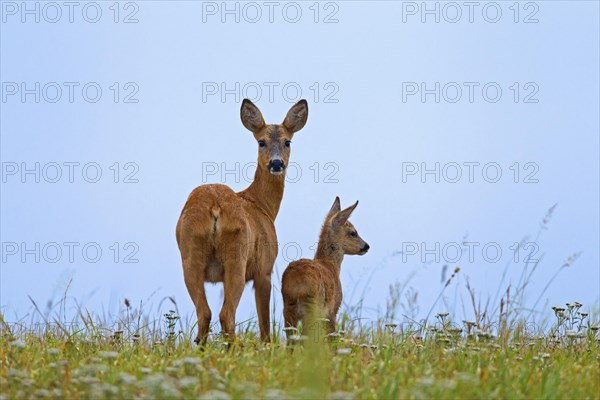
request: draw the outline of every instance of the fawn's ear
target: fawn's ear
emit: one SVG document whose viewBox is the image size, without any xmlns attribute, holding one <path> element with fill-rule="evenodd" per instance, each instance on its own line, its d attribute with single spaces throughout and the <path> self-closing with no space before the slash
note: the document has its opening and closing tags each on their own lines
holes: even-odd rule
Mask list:
<svg viewBox="0 0 600 400">
<path fill-rule="evenodd" d="M 262 114 L 258 108 L 248 99 L 244 99 L 241 106 L 240 114 L 243 125 L 249 130 L 255 133 L 257 132 L 265 126 L 265 122 L 263 118 Z"/>
<path fill-rule="evenodd" d="M 354 210 L 357 206 L 358 204 L 358 200 L 356 203 L 343 210 L 338 212 L 332 220 L 331 223 L 333 228 L 338 228 L 344 225 L 348 220 Z"/>
<path fill-rule="evenodd" d="M 282 124 L 292 133 L 294 133 L 298 131 L 304 127 L 306 123 L 308 115 L 308 105 L 306 100 L 302 99 L 293 106 L 291 108 L 288 112 L 284 121 Z"/>
<path fill-rule="evenodd" d="M 332 206 L 327 215 L 327 219 L 331 218 L 334 215 L 339 212 L 341 208 L 340 205 L 340 201 L 339 197 L 336 197 Z"/>
</svg>

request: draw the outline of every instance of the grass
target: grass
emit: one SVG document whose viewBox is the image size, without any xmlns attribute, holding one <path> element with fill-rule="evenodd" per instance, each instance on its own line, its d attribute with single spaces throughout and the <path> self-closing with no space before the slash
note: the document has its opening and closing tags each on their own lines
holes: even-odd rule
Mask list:
<svg viewBox="0 0 600 400">
<path fill-rule="evenodd" d="M 600 344 L 598 303 L 585 309 L 579 302 L 538 310 L 543 295 L 560 272 L 570 267 L 579 256 L 576 252 L 552 274 L 545 272 L 550 279 L 531 307 L 526 306 L 526 292 L 540 262 L 517 265 L 507 263 L 494 298 L 480 298 L 467 279 L 465 291 L 460 289 L 460 268 L 455 268 L 447 280 L 443 271 L 444 285 L 424 320 L 418 321 L 417 292 L 407 283 L 390 285 L 390 298 L 383 318 L 369 323 L 362 318 L 362 300 L 338 317 L 339 333 L 324 336 L 321 327 L 290 332 L 290 340 L 285 340 L 280 323 L 273 325 L 272 343 L 262 344 L 257 337 L 256 321 L 243 321 L 238 324 L 238 340 L 232 344 L 222 339 L 215 325 L 208 344 L 202 348 L 192 344 L 196 333 L 195 320 L 181 320 L 173 298 L 162 299 L 158 308 L 168 299 L 174 309 L 156 319 L 142 313 L 142 303 L 135 309 L 126 298 L 117 321 L 91 314 L 77 303 L 78 317 L 66 323 L 67 288 L 60 303 L 49 302 L 44 313 L 33 300 L 29 322 L 8 323 L 0 311 L 0 399 L 47 398 L 201 398 L 212 399 L 285 398 L 372 399 L 471 398 L 600 399 Z M 466 292 L 467 302 L 460 296 L 464 315 L 472 315 L 472 320 L 456 320 L 447 312 L 433 313 L 437 309 L 453 309 L 457 302 L 445 298 L 452 285 L 456 294 Z M 538 242 L 553 212 L 553 206 L 545 216 L 535 237 Z M 520 276 L 515 285 L 508 283 L 515 267 Z M 472 312 L 466 313 L 465 304 L 470 304 Z M 278 321 L 278 314 L 273 310 L 273 320 Z M 401 309 L 402 323 L 396 313 Z"/>
<path fill-rule="evenodd" d="M 257 338 L 251 323 L 242 328 L 237 342 L 230 346 L 216 334 L 205 348 L 192 345 L 194 326 L 181 333 L 178 316 L 172 311 L 163 316 L 161 325 L 151 327 L 136 320 L 117 330 L 106 329 L 93 323 L 89 316 L 82 316 L 82 325 L 49 324 L 37 332 L 3 323 L 0 345 L 2 364 L 0 371 L 1 394 L 3 398 L 134 398 L 138 397 L 169 398 L 357 398 L 564 398 L 597 399 L 600 395 L 600 343 L 597 330 L 577 302 L 563 308 L 554 307 L 555 319 L 543 337 L 530 332 L 525 324 L 508 325 L 494 332 L 479 329 L 476 322 L 454 323 L 446 313 L 439 313 L 428 327 L 390 324 L 380 321 L 369 326 L 359 325 L 359 321 L 342 318 L 343 329 L 338 335 L 324 336 L 319 329 L 310 330 L 310 336 L 294 335 L 295 340 L 285 341 L 278 333 L 270 344 L 263 344 Z"/>
</svg>

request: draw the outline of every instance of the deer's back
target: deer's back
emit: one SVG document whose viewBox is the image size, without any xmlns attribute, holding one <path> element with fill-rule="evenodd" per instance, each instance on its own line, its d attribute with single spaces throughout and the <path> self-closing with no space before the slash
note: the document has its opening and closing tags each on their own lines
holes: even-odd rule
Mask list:
<svg viewBox="0 0 600 400">
<path fill-rule="evenodd" d="M 341 296 L 341 286 L 338 277 L 334 271 L 326 265 L 317 260 L 301 259 L 289 264 L 284 273 L 282 279 L 282 294 L 284 298 L 284 302 L 308 301 L 317 300 L 323 302 L 326 307 L 331 303 L 337 302 L 337 298 Z"/>
</svg>

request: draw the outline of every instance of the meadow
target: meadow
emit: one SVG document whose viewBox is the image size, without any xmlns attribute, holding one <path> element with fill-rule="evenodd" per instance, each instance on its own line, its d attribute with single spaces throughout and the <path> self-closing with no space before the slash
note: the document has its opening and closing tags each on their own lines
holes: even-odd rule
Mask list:
<svg viewBox="0 0 600 400">
<path fill-rule="evenodd" d="M 258 339 L 255 320 L 238 323 L 238 340 L 232 344 L 222 338 L 215 324 L 208 345 L 202 348 L 193 344 L 195 325 L 192 320 L 182 321 L 174 309 L 152 321 L 126 300 L 120 320 L 109 327 L 101 324 L 90 314 L 83 311 L 75 322 L 61 323 L 57 318 L 39 323 L 7 324 L 2 316 L 0 385 L 2 399 L 45 398 L 193 398 L 216 399 L 282 398 L 339 399 L 460 398 L 495 398 L 596 399 L 600 397 L 600 342 L 597 325 L 577 302 L 552 309 L 553 319 L 547 322 L 544 332 L 523 320 L 509 319 L 505 308 L 494 322 L 479 314 L 475 321 L 454 321 L 447 312 L 436 313 L 428 324 L 412 323 L 395 324 L 382 320 L 370 322 L 345 314 L 339 319 L 340 330 L 326 336 L 320 326 L 290 332 L 287 341 L 280 325 L 274 323 L 272 343 L 265 344 Z"/>
<path fill-rule="evenodd" d="M 110 399 L 156 398 L 245 399 L 540 399 L 600 399 L 600 310 L 598 304 L 584 305 L 577 301 L 551 306 L 541 301 L 560 273 L 568 273 L 579 257 L 575 252 L 552 273 L 544 269 L 547 283 L 537 296 L 531 297 L 531 281 L 539 272 L 540 263 L 507 263 L 494 296 L 482 296 L 467 282 L 464 288 L 457 277 L 461 272 L 457 266 L 448 277 L 442 272 L 445 284 L 424 318 L 418 319 L 417 293 L 406 282 L 390 284 L 386 312 L 374 321 L 363 317 L 362 301 L 346 307 L 337 320 L 337 332 L 325 334 L 325 320 L 313 326 L 284 329 L 281 313 L 273 304 L 271 343 L 262 343 L 259 338 L 256 318 L 236 323 L 237 338 L 233 343 L 221 334 L 218 322 L 213 322 L 207 346 L 194 345 L 197 329 L 195 317 L 181 317 L 174 297 L 164 297 L 155 312 L 147 312 L 149 304 L 134 305 L 125 298 L 117 316 L 96 315 L 68 296 L 68 283 L 61 300 L 48 302 L 44 310 L 31 298 L 31 311 L 14 323 L 0 312 L 0 399 L 77 398 Z M 468 304 L 462 304 L 463 314 L 473 316 L 466 321 L 440 309 L 457 309 L 446 296 L 446 290 L 467 294 Z M 539 239 L 552 214 L 552 207 L 543 219 L 535 238 Z M 75 316 L 67 316 L 67 309 L 77 310 Z"/>
</svg>

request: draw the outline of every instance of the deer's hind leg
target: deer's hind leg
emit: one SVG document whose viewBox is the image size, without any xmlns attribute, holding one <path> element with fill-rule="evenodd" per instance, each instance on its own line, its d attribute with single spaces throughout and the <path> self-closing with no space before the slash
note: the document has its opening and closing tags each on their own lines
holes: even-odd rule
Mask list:
<svg viewBox="0 0 600 400">
<path fill-rule="evenodd" d="M 209 246 L 200 241 L 184 240 L 179 243 L 182 259 L 185 284 L 195 306 L 198 320 L 198 334 L 195 340 L 196 344 L 205 344 L 208 336 L 210 323 L 212 315 L 207 301 L 204 284 L 204 280 L 205 272 L 212 250 Z"/>
<path fill-rule="evenodd" d="M 220 315 L 221 328 L 228 340 L 235 341 L 235 316 L 246 282 L 246 270 L 248 255 L 248 247 L 245 232 L 241 231 L 228 233 L 223 233 L 222 242 L 226 244 L 219 249 L 219 261 L 222 263 L 224 272 L 224 300 Z"/>
</svg>

